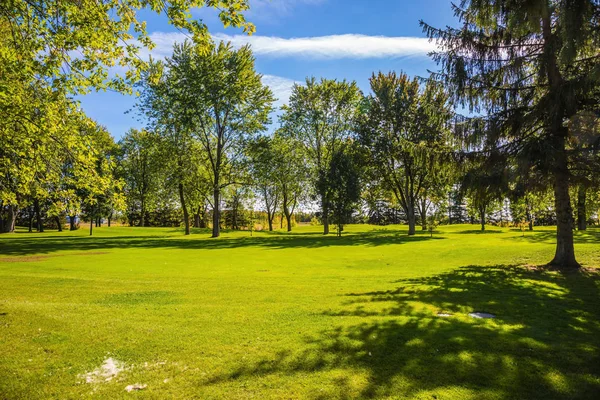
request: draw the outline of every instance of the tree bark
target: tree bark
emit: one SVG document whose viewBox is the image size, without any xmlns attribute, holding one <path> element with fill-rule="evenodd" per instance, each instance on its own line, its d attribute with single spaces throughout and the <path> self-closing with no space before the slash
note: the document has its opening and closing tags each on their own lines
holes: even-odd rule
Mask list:
<svg viewBox="0 0 600 400">
<path fill-rule="evenodd" d="M 145 225 L 145 202 L 143 198 L 142 198 L 140 206 L 140 221 L 139 225 L 140 227 L 144 227 Z"/>
<path fill-rule="evenodd" d="M 587 223 L 586 200 L 587 188 L 584 184 L 580 184 L 578 190 L 577 220 L 578 226 L 578 230 L 583 231 L 587 230 Z"/>
<path fill-rule="evenodd" d="M 14 232 L 16 221 L 17 214 L 16 207 L 11 205 L 7 205 L 6 210 L 7 218 L 0 218 L 0 232 L 5 233 L 10 233 Z"/>
<path fill-rule="evenodd" d="M 427 199 L 423 199 L 421 200 L 420 201 L 420 210 L 419 210 L 421 222 L 422 229 L 423 231 L 427 230 Z"/>
<path fill-rule="evenodd" d="M 557 220 L 557 239 L 556 250 L 554 258 L 549 264 L 558 268 L 565 269 L 575 269 L 581 267 L 575 258 L 573 234 L 573 214 L 569 192 L 569 177 L 566 150 L 565 147 L 565 138 L 561 136 L 555 136 L 555 148 L 556 156 L 555 160 L 554 185 L 555 205 Z"/>
<path fill-rule="evenodd" d="M 198 212 L 194 213 L 194 228 L 200 228 L 200 214 L 198 209 Z"/>
<path fill-rule="evenodd" d="M 43 226 L 41 215 L 40 206 L 39 207 L 39 202 L 36 198 L 35 202 L 34 200 L 35 214 L 36 212 L 37 229 L 38 232 L 42 232 L 44 231 Z"/>
<path fill-rule="evenodd" d="M 33 228 L 34 213 L 31 207 L 29 207 L 28 213 L 29 227 L 28 232 L 32 234 Z"/>
<path fill-rule="evenodd" d="M 107 225 L 110 229 L 111 225 L 111 220 L 113 215 L 113 211 L 110 211 L 112 212 L 108 215 L 107 220 Z"/>
<path fill-rule="evenodd" d="M 544 40 L 544 49 L 546 64 L 545 69 L 549 85 L 549 95 L 554 104 L 554 109 L 549 112 L 550 117 L 548 135 L 553 138 L 553 169 L 555 205 L 557 220 L 557 242 L 555 255 L 550 265 L 563 269 L 576 269 L 580 267 L 575 257 L 573 234 L 573 215 L 569 192 L 569 177 L 568 162 L 566 150 L 566 139 L 569 131 L 563 125 L 567 105 L 562 98 L 563 84 L 563 79 L 558 67 L 556 49 L 556 40 L 552 32 L 552 23 L 549 11 L 547 7 L 542 20 L 542 36 Z M 549 5 L 544 3 L 545 7 Z"/>
<path fill-rule="evenodd" d="M 486 219 L 486 210 L 484 207 L 480 207 L 479 209 L 480 217 L 481 230 L 482 232 L 485 231 Z"/>
<path fill-rule="evenodd" d="M 328 236 L 329 232 L 329 228 L 328 211 L 329 213 L 326 197 L 325 195 L 322 195 L 322 219 L 324 230 L 323 234 Z"/>
<path fill-rule="evenodd" d="M 406 211 L 409 228 L 408 235 L 412 235 L 411 236 L 416 234 L 416 217 L 414 207 L 413 207 L 408 206 Z"/>
<path fill-rule="evenodd" d="M 75 216 L 69 216 L 69 227 L 70 231 L 72 231 L 76 230 L 75 223 Z"/>
<path fill-rule="evenodd" d="M 213 191 L 213 217 L 212 238 L 216 238 L 220 236 L 220 191 L 217 186 Z"/>
<path fill-rule="evenodd" d="M 55 216 L 55 220 L 57 224 L 57 226 L 58 232 L 62 232 L 62 222 L 60 216 Z"/>
<path fill-rule="evenodd" d="M 90 217 L 90 236 L 92 236 L 93 232 L 93 228 L 94 218 Z"/>
<path fill-rule="evenodd" d="M 180 201 L 183 213 L 184 224 L 185 228 L 185 235 L 189 235 L 190 234 L 190 230 L 189 217 L 188 210 L 185 202 L 184 191 L 184 186 L 182 182 L 180 182 L 178 186 L 179 192 Z"/>
</svg>

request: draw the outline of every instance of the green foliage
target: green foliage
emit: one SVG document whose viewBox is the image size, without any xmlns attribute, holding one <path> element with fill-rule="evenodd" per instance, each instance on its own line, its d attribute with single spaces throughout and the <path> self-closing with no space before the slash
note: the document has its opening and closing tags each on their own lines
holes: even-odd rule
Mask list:
<svg viewBox="0 0 600 400">
<path fill-rule="evenodd" d="M 328 190 L 329 194 L 329 204 L 331 212 L 331 222 L 336 225 L 338 236 L 342 236 L 343 226 L 351 222 L 353 213 L 355 212 L 361 195 L 361 168 L 362 160 L 357 146 L 350 142 L 345 143 L 338 147 L 332 156 L 326 174 L 319 180 L 318 185 L 322 191 Z"/>
<path fill-rule="evenodd" d="M 156 204 L 162 177 L 164 179 L 164 165 L 159 154 L 160 149 L 159 136 L 152 131 L 131 129 L 119 142 L 121 155 L 120 162 L 120 172 L 125 181 L 125 193 L 127 200 L 127 210 L 128 218 L 131 222 L 139 220 L 139 226 L 145 226 L 146 213 Z"/>
<path fill-rule="evenodd" d="M 191 20 L 190 13 L 193 8 L 208 7 L 220 10 L 219 17 L 225 26 L 243 27 L 247 33 L 255 31 L 253 25 L 246 22 L 242 13 L 249 8 L 247 0 L 171 0 L 167 2 L 160 0 L 110 0 L 73 2 L 66 0 L 6 0 L 0 6 L 0 24 L 5 39 L 19 56 L 14 65 L 21 71 L 24 81 L 51 79 L 53 88 L 70 93 L 84 93 L 92 89 L 111 89 L 125 92 L 129 90 L 128 82 L 135 81 L 146 66 L 140 55 L 140 49 L 154 47 L 146 28 L 146 22 L 138 19 L 139 10 L 147 10 L 166 15 L 175 27 L 188 30 L 198 43 L 202 43 L 205 50 L 211 40 L 206 27 L 200 20 Z M 127 70 L 125 76 L 117 75 L 110 76 L 109 69 L 116 66 Z"/>
<path fill-rule="evenodd" d="M 306 155 L 305 162 L 310 171 L 313 190 L 313 194 L 320 202 L 324 227 L 324 233 L 328 234 L 329 194 L 326 186 L 319 186 L 318 182 L 324 180 L 330 161 L 337 150 L 353 133 L 353 122 L 358 112 L 361 94 L 356 82 L 352 82 L 323 79 L 318 81 L 314 78 L 307 78 L 305 86 L 294 85 L 288 104 L 282 108 L 283 112 L 280 121 L 282 125 L 281 134 L 298 141 L 302 146 Z"/>
<path fill-rule="evenodd" d="M 450 160 L 450 151 L 447 126 L 452 116 L 447 94 L 442 86 L 432 81 L 422 87 L 417 79 L 410 79 L 404 72 L 398 75 L 393 72 L 386 74 L 380 73 L 372 76 L 370 81 L 373 93 L 365 98 L 362 107 L 363 112 L 357 124 L 361 143 L 367 149 L 374 174 L 381 179 L 386 189 L 392 192 L 407 215 L 411 235 L 415 233 L 415 216 L 419 198 L 426 200 L 430 193 L 446 184 Z"/>
<path fill-rule="evenodd" d="M 600 46 L 600 5 L 594 0 L 560 1 L 539 0 L 527 1 L 502 0 L 480 1 L 464 0 L 452 7 L 461 24 L 459 28 L 436 29 L 422 22 L 423 29 L 430 38 L 438 41 L 441 49 L 432 56 L 442 69 L 432 78 L 444 84 L 455 99 L 478 115 L 457 126 L 464 147 L 484 157 L 497 150 L 553 181 L 557 220 L 557 245 L 555 257 L 551 263 L 562 268 L 575 268 L 579 266 L 575 258 L 572 233 L 573 217 L 568 187 L 579 160 L 586 159 L 590 149 L 575 145 L 577 130 L 569 127 L 578 116 L 589 113 L 597 115 L 600 111 L 599 93 L 600 81 L 600 55 L 597 50 Z M 600 139 L 597 133 L 593 143 Z"/>
<path fill-rule="evenodd" d="M 187 42 L 175 46 L 173 56 L 167 60 L 168 69 L 164 71 L 159 85 L 150 82 L 149 86 L 154 93 L 151 103 L 145 105 L 154 120 L 166 129 L 181 132 L 190 140 L 197 141 L 200 152 L 200 161 L 204 164 L 213 194 L 213 237 L 219 236 L 219 210 L 222 190 L 230 185 L 237 183 L 244 171 L 244 145 L 247 140 L 266 129 L 274 99 L 270 89 L 261 83 L 261 76 L 254 70 L 254 58 L 248 45 L 236 50 L 229 44 L 211 45 L 209 53 L 204 53 L 201 46 Z"/>
</svg>

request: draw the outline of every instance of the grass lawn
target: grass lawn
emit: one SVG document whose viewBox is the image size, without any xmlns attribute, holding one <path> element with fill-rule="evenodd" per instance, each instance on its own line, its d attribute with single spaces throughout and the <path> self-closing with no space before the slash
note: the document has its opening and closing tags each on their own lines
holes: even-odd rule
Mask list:
<svg viewBox="0 0 600 400">
<path fill-rule="evenodd" d="M 343 238 L 320 236 L 318 227 L 302 227 L 290 234 L 282 232 L 226 232 L 220 239 L 209 239 L 207 231 L 197 231 L 185 238 L 179 229 L 113 227 L 95 229 L 91 238 L 85 228 L 75 232 L 0 235 L 0 399 L 74 398 L 289 398 L 542 399 L 600 399 L 600 275 L 596 272 L 561 274 L 523 266 L 548 262 L 554 255 L 552 228 L 526 232 L 492 227 L 483 235 L 475 225 L 442 226 L 432 239 L 425 232 L 409 239 L 405 227 L 348 226 Z M 577 258 L 587 267 L 600 267 L 600 230 L 576 233 Z M 92 374 L 109 358 L 122 370 L 109 381 Z M 474 319 L 467 315 L 475 310 L 494 313 L 497 319 Z M 130 384 L 148 385 L 142 390 L 129 393 L 125 389 Z M 438 317 L 439 312 L 454 314 L 449 317 Z"/>
</svg>

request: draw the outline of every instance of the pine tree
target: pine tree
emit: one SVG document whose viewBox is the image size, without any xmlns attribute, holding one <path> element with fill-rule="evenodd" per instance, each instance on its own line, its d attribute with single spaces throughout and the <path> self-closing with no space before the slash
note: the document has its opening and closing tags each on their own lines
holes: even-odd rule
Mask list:
<svg viewBox="0 0 600 400">
<path fill-rule="evenodd" d="M 452 7 L 462 26 L 458 28 L 437 29 L 421 22 L 425 32 L 442 47 L 432 56 L 442 69 L 432 77 L 443 81 L 461 102 L 471 111 L 483 116 L 470 134 L 470 139 L 481 138 L 483 145 L 479 150 L 498 148 L 510 157 L 527 156 L 534 161 L 538 169 L 552 178 L 557 216 L 557 243 L 555 257 L 549 264 L 561 268 L 578 268 L 573 245 L 573 217 L 569 188 L 572 172 L 569 167 L 571 133 L 567 123 L 579 113 L 587 111 L 599 112 L 598 98 L 600 71 L 600 5 L 597 0 L 464 0 Z"/>
</svg>

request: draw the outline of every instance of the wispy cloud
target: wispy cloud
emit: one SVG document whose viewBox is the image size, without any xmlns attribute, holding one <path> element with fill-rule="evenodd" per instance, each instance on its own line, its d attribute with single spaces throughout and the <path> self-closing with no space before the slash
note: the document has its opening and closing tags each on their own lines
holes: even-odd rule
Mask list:
<svg viewBox="0 0 600 400">
<path fill-rule="evenodd" d="M 436 49 L 436 45 L 425 38 L 413 37 L 401 37 L 371 36 L 355 34 L 351 34 L 297 38 L 282 38 L 278 37 L 214 34 L 213 39 L 221 41 L 230 41 L 235 47 L 250 44 L 255 54 L 273 57 L 307 57 L 319 59 L 345 59 L 388 58 L 414 56 L 424 56 Z"/>
<path fill-rule="evenodd" d="M 276 58 L 289 57 L 309 59 L 350 59 L 389 58 L 419 56 L 424 56 L 436 48 L 435 44 L 429 42 L 426 38 L 371 36 L 353 34 L 299 38 L 288 38 L 257 36 L 214 34 L 213 38 L 217 41 L 230 41 L 236 48 L 250 43 L 255 55 Z M 142 50 L 145 59 L 150 53 L 154 58 L 163 59 L 172 53 L 173 43 L 182 42 L 188 38 L 185 34 L 177 32 L 154 32 L 150 36 L 156 46 L 152 51 Z M 298 82 L 283 77 L 271 75 L 264 75 L 263 82 L 271 88 L 278 99 L 276 106 L 287 103 L 293 84 Z"/>
<path fill-rule="evenodd" d="M 296 38 L 286 38 L 255 35 L 251 36 L 243 35 L 229 35 L 218 33 L 212 36 L 217 41 L 230 41 L 236 48 L 250 43 L 254 54 L 273 58 L 294 57 L 317 59 L 349 59 L 390 58 L 424 56 L 436 49 L 436 45 L 425 38 L 413 37 L 370 36 L 357 34 L 351 34 Z M 154 57 L 164 57 L 171 54 L 173 43 L 182 42 L 188 37 L 182 33 L 173 33 L 155 32 L 150 35 L 157 47 L 151 52 Z"/>
<path fill-rule="evenodd" d="M 263 75 L 262 80 L 263 84 L 269 86 L 277 100 L 273 105 L 278 108 L 287 103 L 291 94 L 293 85 L 296 84 L 301 84 L 301 82 L 296 81 L 286 78 L 278 76 L 270 75 Z"/>
</svg>

